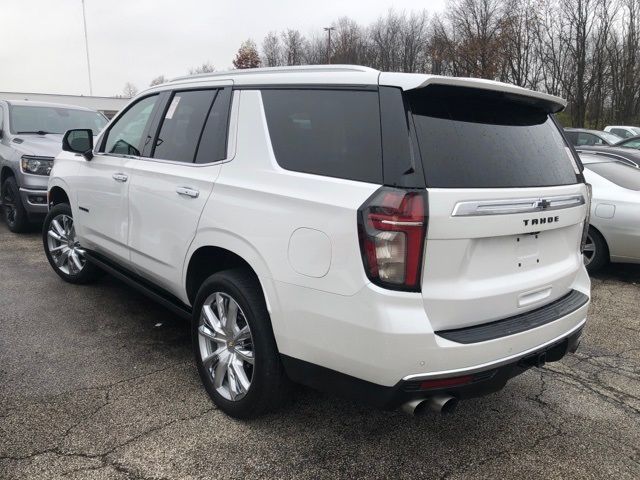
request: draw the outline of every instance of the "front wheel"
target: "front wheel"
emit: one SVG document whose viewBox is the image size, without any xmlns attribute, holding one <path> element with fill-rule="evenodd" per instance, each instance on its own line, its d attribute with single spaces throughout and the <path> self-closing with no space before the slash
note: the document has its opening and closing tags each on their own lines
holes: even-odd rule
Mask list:
<svg viewBox="0 0 640 480">
<path fill-rule="evenodd" d="M 18 186 L 14 177 L 11 176 L 5 180 L 2 186 L 2 191 L 4 210 L 4 218 L 9 230 L 15 233 L 24 233 L 29 227 L 29 221 L 27 213 L 22 202 Z"/>
<path fill-rule="evenodd" d="M 96 279 L 101 273 L 98 267 L 87 261 L 85 251 L 78 241 L 75 230 L 72 212 L 69 204 L 59 204 L 51 208 L 44 222 L 43 229 L 43 241 L 45 253 L 50 264 L 56 273 L 67 282 L 77 284 L 86 284 Z"/>
<path fill-rule="evenodd" d="M 197 295 L 193 310 L 192 325 L 193 349 L 198 370 L 205 388 L 216 405 L 229 416 L 242 419 L 252 418 L 280 407 L 288 399 L 289 383 L 283 370 L 260 285 L 250 272 L 241 269 L 224 271 L 210 276 L 202 285 Z"/>
</svg>

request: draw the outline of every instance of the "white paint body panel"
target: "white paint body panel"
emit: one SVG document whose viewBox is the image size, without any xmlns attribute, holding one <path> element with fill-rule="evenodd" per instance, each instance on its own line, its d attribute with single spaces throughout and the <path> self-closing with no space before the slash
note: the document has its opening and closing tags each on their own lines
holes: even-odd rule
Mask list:
<svg viewBox="0 0 640 480">
<path fill-rule="evenodd" d="M 56 161 L 49 186 L 62 185 L 68 190 L 81 241 L 119 257 L 130 257 L 135 271 L 173 293 L 186 304 L 190 302 L 186 289 L 189 260 L 199 248 L 213 246 L 230 250 L 244 259 L 258 275 L 266 299 L 279 352 L 380 385 L 391 386 L 407 376 L 436 375 L 488 365 L 532 350 L 578 329 L 585 321 L 587 307 L 541 327 L 492 341 L 466 345 L 450 342 L 435 334 L 438 329 L 480 323 L 509 316 L 541 306 L 575 288 L 589 296 L 589 281 L 578 250 L 585 206 L 554 212 L 562 218 L 557 223 L 538 226 L 540 238 L 534 242 L 521 221 L 528 215 L 451 218 L 456 201 L 585 193 L 584 185 L 535 189 L 429 190 L 429 225 L 425 251 L 422 292 L 402 292 L 383 289 L 370 283 L 364 271 L 358 239 L 357 210 L 381 185 L 282 170 L 274 157 L 259 90 L 251 89 L 251 85 L 286 84 L 385 84 L 411 90 L 430 82 L 446 82 L 439 76 L 388 74 L 362 68 L 325 67 L 313 69 L 301 68 L 287 74 L 277 72 L 231 73 L 167 83 L 149 91 L 192 86 L 215 86 L 226 80 L 247 89 L 234 91 L 228 160 L 204 168 L 124 159 L 121 167 L 132 175 L 126 191 L 118 192 L 100 180 L 112 171 L 99 172 L 98 165 L 62 155 Z M 527 95 L 556 103 L 560 100 L 495 82 L 449 79 L 450 84 L 474 85 Z M 77 212 L 78 196 L 105 214 L 90 220 Z M 175 192 L 175 186 L 198 188 L 198 199 L 182 199 Z"/>
</svg>

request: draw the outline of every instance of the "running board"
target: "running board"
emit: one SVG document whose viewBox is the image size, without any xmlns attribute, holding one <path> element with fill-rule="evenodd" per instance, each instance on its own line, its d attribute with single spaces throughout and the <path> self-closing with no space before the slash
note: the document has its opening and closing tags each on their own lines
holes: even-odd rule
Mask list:
<svg viewBox="0 0 640 480">
<path fill-rule="evenodd" d="M 191 307 L 187 306 L 176 297 L 163 289 L 155 285 L 138 275 L 120 266 L 103 256 L 95 252 L 87 250 L 86 257 L 89 261 L 116 278 L 124 282 L 184 319 L 190 320 L 192 315 L 192 311 Z"/>
</svg>

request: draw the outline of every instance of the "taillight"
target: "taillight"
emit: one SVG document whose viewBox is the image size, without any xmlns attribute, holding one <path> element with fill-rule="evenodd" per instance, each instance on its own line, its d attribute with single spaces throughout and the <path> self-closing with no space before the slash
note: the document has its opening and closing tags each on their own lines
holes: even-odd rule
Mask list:
<svg viewBox="0 0 640 480">
<path fill-rule="evenodd" d="M 365 270 L 369 279 L 374 283 L 386 288 L 400 290 L 419 291 L 425 238 L 427 225 L 427 212 L 426 191 L 405 190 L 387 187 L 382 187 L 360 207 L 358 213 L 360 246 Z"/>
<path fill-rule="evenodd" d="M 587 238 L 590 221 L 590 216 L 592 197 L 592 187 L 590 183 L 586 183 L 587 191 L 587 200 L 586 205 L 587 209 L 583 227 L 582 237 L 581 241 L 580 252 L 583 253 Z"/>
</svg>

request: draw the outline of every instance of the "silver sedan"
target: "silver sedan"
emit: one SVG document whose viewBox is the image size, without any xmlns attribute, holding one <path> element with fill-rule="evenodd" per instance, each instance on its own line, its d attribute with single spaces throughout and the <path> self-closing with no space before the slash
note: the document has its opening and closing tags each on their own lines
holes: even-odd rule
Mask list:
<svg viewBox="0 0 640 480">
<path fill-rule="evenodd" d="M 584 260 L 588 270 L 592 272 L 601 268 L 609 262 L 640 263 L 640 170 L 604 156 L 581 153 L 580 157 L 585 168 L 584 173 L 586 181 L 592 185 L 593 193 L 589 231 L 584 252 Z"/>
</svg>

